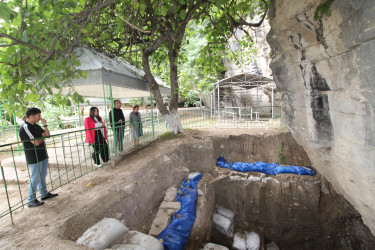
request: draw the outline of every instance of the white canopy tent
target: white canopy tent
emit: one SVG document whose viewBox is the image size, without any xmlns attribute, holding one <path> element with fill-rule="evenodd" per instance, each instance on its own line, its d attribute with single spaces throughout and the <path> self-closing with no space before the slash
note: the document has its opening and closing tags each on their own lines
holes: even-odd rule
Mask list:
<svg viewBox="0 0 375 250">
<path fill-rule="evenodd" d="M 88 74 L 86 78 L 72 79 L 72 88 L 81 95 L 85 97 L 94 97 L 101 98 L 106 97 L 105 91 L 109 86 L 111 91 L 111 97 L 117 99 L 135 97 L 146 97 L 150 96 L 150 89 L 148 83 L 143 79 L 145 72 L 117 58 L 112 58 L 88 48 L 84 47 L 76 50 L 77 58 L 82 64 L 76 68 L 84 71 Z M 160 91 L 163 96 L 167 96 L 170 95 L 170 90 L 162 80 L 156 77 L 156 80 L 160 87 Z M 62 89 L 63 94 L 67 94 L 70 88 L 68 87 Z"/>
<path fill-rule="evenodd" d="M 122 99 L 138 97 L 150 97 L 152 104 L 152 97 L 148 83 L 144 78 L 145 72 L 129 64 L 118 58 L 111 58 L 103 54 L 86 47 L 83 47 L 76 50 L 77 59 L 82 64 L 76 68 L 86 72 L 87 76 L 86 78 L 73 79 L 70 86 L 61 88 L 62 94 L 68 94 L 72 89 L 89 100 L 97 104 L 104 104 L 105 114 L 106 119 L 109 112 L 107 104 L 111 106 L 111 111 L 114 107 L 113 99 Z M 156 78 L 162 96 L 170 96 L 170 88 L 158 78 Z M 151 116 L 153 136 L 154 136 L 153 105 L 151 105 Z M 79 118 L 79 125 L 81 126 L 80 112 L 78 112 Z M 112 113 L 112 121 L 114 121 L 113 112 Z M 111 127 L 115 127 L 113 123 Z M 116 152 L 116 146 L 114 146 L 115 150 Z"/>
</svg>

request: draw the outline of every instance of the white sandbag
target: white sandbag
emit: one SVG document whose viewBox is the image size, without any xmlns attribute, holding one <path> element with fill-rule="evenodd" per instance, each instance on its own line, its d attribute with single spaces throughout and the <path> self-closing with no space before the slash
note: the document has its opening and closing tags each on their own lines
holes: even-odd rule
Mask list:
<svg viewBox="0 0 375 250">
<path fill-rule="evenodd" d="M 225 217 L 220 214 L 216 213 L 214 213 L 213 217 L 213 221 L 216 228 L 221 231 L 225 233 L 226 234 L 228 233 L 233 223 L 229 219 Z"/>
<path fill-rule="evenodd" d="M 234 220 L 235 214 L 233 211 L 227 208 L 223 207 L 219 205 L 216 205 L 216 213 L 220 214 L 225 217 L 229 219 L 232 222 Z"/>
<path fill-rule="evenodd" d="M 139 245 L 127 244 L 119 244 L 114 246 L 110 249 L 121 250 L 147 250 L 146 248 L 138 246 Z"/>
<path fill-rule="evenodd" d="M 203 250 L 230 250 L 227 247 L 212 243 L 207 243 L 206 245 L 205 243 Z"/>
<path fill-rule="evenodd" d="M 136 245 L 145 249 L 150 250 L 164 250 L 162 243 L 159 240 L 152 236 L 135 231 L 130 231 L 125 235 L 123 243 L 127 244 Z"/>
<path fill-rule="evenodd" d="M 253 232 L 245 232 L 246 240 L 246 246 L 248 250 L 259 250 L 260 248 L 260 237 L 257 233 Z"/>
<path fill-rule="evenodd" d="M 216 228 L 220 233 L 224 234 L 227 238 L 231 238 L 233 237 L 234 229 L 234 223 L 232 223 L 229 229 L 230 230 L 225 231 L 221 228 L 220 227 L 216 227 Z"/>
<path fill-rule="evenodd" d="M 198 189 L 198 196 L 204 196 L 204 192 L 200 189 Z"/>
<path fill-rule="evenodd" d="M 275 242 L 271 242 L 271 243 L 266 244 L 266 250 L 279 250 L 279 248 L 276 244 Z"/>
<path fill-rule="evenodd" d="M 214 213 L 213 217 L 213 221 L 216 229 L 223 234 L 228 238 L 234 237 L 233 236 L 234 226 L 234 222 L 225 217 L 220 214 L 216 213 Z"/>
<path fill-rule="evenodd" d="M 188 179 L 193 179 L 197 176 L 201 174 L 200 172 L 192 172 L 188 175 Z"/>
<path fill-rule="evenodd" d="M 234 234 L 232 249 L 239 250 L 246 250 L 246 239 L 244 233 L 240 232 L 236 232 L 238 233 Z"/>
<path fill-rule="evenodd" d="M 114 244 L 121 242 L 124 233 L 128 231 L 128 228 L 122 224 L 119 220 L 111 218 L 104 218 L 93 226 L 88 229 L 77 241 L 78 244 L 87 246 L 93 249 L 104 249 Z"/>
</svg>

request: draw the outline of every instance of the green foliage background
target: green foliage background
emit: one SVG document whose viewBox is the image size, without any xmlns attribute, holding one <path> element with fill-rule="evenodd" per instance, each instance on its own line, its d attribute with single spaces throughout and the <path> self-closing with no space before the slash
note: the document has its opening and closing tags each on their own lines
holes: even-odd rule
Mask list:
<svg viewBox="0 0 375 250">
<path fill-rule="evenodd" d="M 226 48 L 227 40 L 232 36 L 234 29 L 259 25 L 246 22 L 248 18 L 267 13 L 269 1 L 263 0 L 240 0 L 236 1 L 220 0 L 180 0 L 176 1 L 162 0 L 109 0 L 105 1 L 83 0 L 76 1 L 42 0 L 13 0 L 0 3 L 0 102 L 9 113 L 16 112 L 20 117 L 28 106 L 45 102 L 61 107 L 67 107 L 84 102 L 83 98 L 70 87 L 67 94 L 63 94 L 62 87 L 69 87 L 73 78 L 86 77 L 86 73 L 77 68 L 80 64 L 74 51 L 76 47 L 87 46 L 111 56 L 117 56 L 142 69 L 143 54 L 160 40 L 165 39 L 150 56 L 151 69 L 154 74 L 162 77 L 166 82 L 170 82 L 170 68 L 175 66 L 170 63 L 168 56 L 168 49 L 173 48 L 177 55 L 176 59 L 179 77 L 177 91 L 184 98 L 191 102 L 208 93 L 213 88 L 212 83 L 221 78 L 225 69 L 221 60 L 227 56 L 237 57 L 235 52 L 228 53 Z M 243 40 L 244 45 L 251 46 L 251 42 Z"/>
</svg>

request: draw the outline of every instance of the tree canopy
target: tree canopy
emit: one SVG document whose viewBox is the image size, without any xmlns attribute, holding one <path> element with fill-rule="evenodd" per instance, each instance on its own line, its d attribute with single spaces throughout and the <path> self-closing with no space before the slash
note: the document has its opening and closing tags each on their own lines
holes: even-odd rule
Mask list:
<svg viewBox="0 0 375 250">
<path fill-rule="evenodd" d="M 73 91 L 67 96 L 63 96 L 58 90 L 63 86 L 69 86 L 71 79 L 85 76 L 85 72 L 75 69 L 79 64 L 75 54 L 75 47 L 87 46 L 113 57 L 117 56 L 145 70 L 145 79 L 149 84 L 153 95 L 159 109 L 166 118 L 175 132 L 182 131 L 177 114 L 177 104 L 179 93 L 179 73 L 181 82 L 195 81 L 191 72 L 178 72 L 178 67 L 182 65 L 185 59 L 198 49 L 198 41 L 191 45 L 188 41 L 196 39 L 197 31 L 188 27 L 191 22 L 204 24 L 199 34 L 205 38 L 205 45 L 199 52 L 192 69 L 201 67 L 197 74 L 207 75 L 208 70 L 221 66 L 217 64 L 218 55 L 225 50 L 225 43 L 237 28 L 247 32 L 250 27 L 260 25 L 265 18 L 268 8 L 268 1 L 264 0 L 157 0 L 88 0 L 70 1 L 48 0 L 14 0 L 7 2 L 0 2 L 0 17 L 3 21 L 0 28 L 0 57 L 1 71 L 0 98 L 6 109 L 20 111 L 31 102 L 44 99 L 47 95 L 54 95 L 54 103 L 58 105 L 69 105 L 69 101 L 82 102 L 83 98 Z M 153 72 L 158 73 L 161 69 L 169 75 L 171 90 L 171 100 L 169 112 L 164 105 Z M 253 23 L 249 22 L 256 15 L 262 16 L 260 20 Z M 186 52 L 181 50 L 183 45 L 188 43 Z"/>
</svg>

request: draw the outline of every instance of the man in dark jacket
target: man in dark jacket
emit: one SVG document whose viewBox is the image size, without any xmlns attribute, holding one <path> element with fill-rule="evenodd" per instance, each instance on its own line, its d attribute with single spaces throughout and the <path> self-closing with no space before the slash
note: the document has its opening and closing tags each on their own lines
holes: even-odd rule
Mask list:
<svg viewBox="0 0 375 250">
<path fill-rule="evenodd" d="M 117 148 L 121 153 L 123 150 L 123 142 L 125 126 L 125 118 L 123 112 L 121 108 L 122 104 L 120 100 L 115 100 L 114 103 L 113 116 L 115 125 L 111 127 L 115 130 L 115 142 L 117 146 Z M 111 125 L 113 124 L 112 121 L 112 111 L 110 111 L 109 114 L 110 121 Z"/>
</svg>

